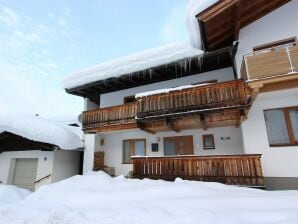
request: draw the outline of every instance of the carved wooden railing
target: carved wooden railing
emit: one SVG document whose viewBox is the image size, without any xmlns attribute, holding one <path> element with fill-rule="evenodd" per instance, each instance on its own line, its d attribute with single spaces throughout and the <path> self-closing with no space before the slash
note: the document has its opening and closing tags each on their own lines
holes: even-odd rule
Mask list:
<svg viewBox="0 0 298 224">
<path fill-rule="evenodd" d="M 261 80 L 279 76 L 286 75 L 294 74 L 298 72 L 298 48 L 297 43 L 279 46 L 262 50 L 260 50 L 244 56 L 241 73 L 243 77 L 249 81 Z"/>
<path fill-rule="evenodd" d="M 124 124 L 135 123 L 135 118 L 137 110 L 136 105 L 135 103 L 129 103 L 131 104 L 127 104 L 116 106 L 104 108 L 88 111 L 83 112 L 83 121 L 82 121 L 84 130 L 85 129 L 90 128 L 107 126 Z"/>
<path fill-rule="evenodd" d="M 132 157 L 133 165 L 133 176 L 136 178 L 148 178 L 155 179 L 174 180 L 177 176 L 183 179 L 192 180 L 219 182 L 228 184 L 264 187 L 264 180 L 261 165 L 261 155 L 257 154 L 252 155 L 248 154 L 246 155 L 229 155 L 207 156 L 182 156 L 160 157 Z"/>
<path fill-rule="evenodd" d="M 234 106 L 245 105 L 245 94 L 244 85 L 242 80 L 237 80 L 226 82 L 194 87 L 192 88 L 165 93 L 154 95 L 137 98 L 137 118 L 141 119 L 145 117 L 156 116 L 167 114 L 172 114 L 199 110 L 206 109 L 206 110 L 211 109 L 222 108 Z"/>
</svg>

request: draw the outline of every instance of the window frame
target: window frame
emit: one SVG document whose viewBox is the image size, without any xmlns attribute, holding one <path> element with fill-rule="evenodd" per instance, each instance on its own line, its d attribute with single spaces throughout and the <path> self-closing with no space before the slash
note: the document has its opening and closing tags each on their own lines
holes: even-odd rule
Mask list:
<svg viewBox="0 0 298 224">
<path fill-rule="evenodd" d="M 203 149 L 206 150 L 212 150 L 216 148 L 215 145 L 215 141 L 214 134 L 204 134 L 203 136 L 202 134 L 203 144 Z M 206 139 L 208 138 L 211 137 L 212 142 L 213 146 L 209 147 L 210 146 L 206 146 Z"/>
<path fill-rule="evenodd" d="M 144 141 L 144 146 L 145 154 L 144 156 L 148 155 L 147 154 L 146 143 L 146 139 L 144 138 L 140 138 L 136 139 L 126 139 L 122 140 L 122 164 L 132 164 L 132 162 L 131 155 L 132 157 L 135 153 L 135 142 L 138 141 Z M 124 161 L 124 143 L 125 141 L 129 141 L 130 143 L 130 162 L 128 163 Z"/>
<path fill-rule="evenodd" d="M 295 109 L 293 110 L 298 110 L 298 106 L 293 106 L 289 107 L 277 108 L 270 109 L 266 109 L 263 111 L 265 123 L 267 136 L 268 142 L 270 147 L 285 147 L 294 146 L 298 146 L 298 141 L 295 141 L 294 131 L 291 120 L 290 116 L 289 111 Z M 269 140 L 269 135 L 267 127 L 266 119 L 265 114 L 266 111 L 270 111 L 271 110 L 282 110 L 284 115 L 285 121 L 287 127 L 287 131 L 290 143 L 286 144 L 283 143 L 279 144 L 271 144 Z"/>
</svg>

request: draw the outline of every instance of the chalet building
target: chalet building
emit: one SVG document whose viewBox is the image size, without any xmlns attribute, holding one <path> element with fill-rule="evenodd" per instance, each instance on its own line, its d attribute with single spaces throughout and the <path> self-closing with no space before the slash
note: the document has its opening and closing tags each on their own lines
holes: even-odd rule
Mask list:
<svg viewBox="0 0 298 224">
<path fill-rule="evenodd" d="M 75 127 L 62 124 L 44 119 L 37 116 L 19 115 L 1 115 L 0 122 L 0 184 L 10 184 L 33 191 L 44 185 L 65 179 L 80 173 L 80 158 L 82 153 L 83 145 L 81 137 L 83 135 L 79 127 Z"/>
<path fill-rule="evenodd" d="M 178 176 L 187 179 L 214 181 L 232 184 L 284 189 L 298 188 L 298 48 L 297 44 L 298 24 L 297 16 L 298 1 L 280 0 L 273 1 L 229 0 L 198 1 L 188 9 L 188 24 L 191 40 L 191 44 L 177 44 L 169 45 L 121 58 L 70 74 L 64 81 L 64 86 L 67 92 L 85 98 L 85 106 L 82 118 L 85 136 L 84 173 L 93 168 L 94 152 L 105 151 L 105 166 L 114 167 L 116 175 L 131 175 L 141 178 L 147 177 L 171 180 Z"/>
</svg>

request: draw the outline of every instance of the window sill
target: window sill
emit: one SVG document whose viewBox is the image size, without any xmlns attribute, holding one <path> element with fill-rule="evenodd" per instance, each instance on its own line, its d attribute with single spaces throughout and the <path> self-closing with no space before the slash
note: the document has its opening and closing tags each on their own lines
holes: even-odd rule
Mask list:
<svg viewBox="0 0 298 224">
<path fill-rule="evenodd" d="M 298 143 L 294 143 L 296 144 L 287 144 L 273 145 L 268 145 L 271 147 L 277 147 L 275 148 L 282 147 L 293 147 L 298 146 Z"/>
</svg>

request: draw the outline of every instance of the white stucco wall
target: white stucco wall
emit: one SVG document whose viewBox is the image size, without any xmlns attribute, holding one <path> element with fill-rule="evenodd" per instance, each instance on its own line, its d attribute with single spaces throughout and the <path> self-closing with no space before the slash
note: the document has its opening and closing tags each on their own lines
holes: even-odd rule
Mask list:
<svg viewBox="0 0 298 224">
<path fill-rule="evenodd" d="M 194 149 L 195 155 L 216 155 L 239 154 L 244 154 L 242 140 L 241 129 L 231 126 L 229 127 L 215 128 L 211 128 L 205 131 L 201 129 L 189 130 L 179 132 L 181 133 L 171 132 L 161 132 L 154 135 L 142 131 L 136 130 L 124 131 L 107 134 L 97 134 L 97 139 L 104 139 L 104 145 L 102 146 L 98 143 L 95 144 L 96 151 L 105 151 L 105 165 L 115 167 L 116 175 L 127 175 L 132 169 L 132 165 L 128 164 L 122 164 L 122 141 L 126 139 L 131 139 L 146 138 L 146 152 L 148 156 L 159 156 L 164 154 L 163 147 L 163 137 L 193 135 Z M 203 146 L 202 137 L 203 134 L 214 134 L 215 142 L 216 150 L 203 150 Z M 159 152 L 151 152 L 151 143 L 159 143 Z M 231 140 L 221 140 L 221 137 L 231 137 Z M 157 142 L 157 137 L 160 137 L 160 142 Z"/>
<path fill-rule="evenodd" d="M 9 171 L 10 164 L 12 160 L 12 159 L 19 158 L 38 158 L 37 176 L 36 178 L 37 180 L 52 173 L 54 154 L 54 152 L 34 150 L 35 151 L 22 151 L 6 152 L 0 153 L 0 180 L 4 184 L 12 184 L 7 182 L 9 178 L 9 175 L 13 175 L 13 173 Z M 36 183 L 35 189 L 37 189 L 41 186 L 45 184 L 51 183 L 51 177 L 49 178 L 44 180 L 37 184 Z"/>
<path fill-rule="evenodd" d="M 244 147 L 245 153 L 258 153 L 263 154 L 262 159 L 262 165 L 264 176 L 275 177 L 298 177 L 298 146 L 282 147 L 269 147 L 268 139 L 265 122 L 263 110 L 270 109 L 293 106 L 298 106 L 298 88 L 293 89 L 284 90 L 259 94 L 248 115 L 248 119 L 242 124 L 242 128 Z"/>
<path fill-rule="evenodd" d="M 84 150 L 83 167 L 83 174 L 87 173 L 89 171 L 93 170 L 94 156 L 94 152 L 96 148 L 97 138 L 96 134 L 85 134 L 85 146 Z"/>
<path fill-rule="evenodd" d="M 238 74 L 240 77 L 240 70 L 243 56 L 252 52 L 252 47 L 259 45 L 268 43 L 296 36 L 298 35 L 298 19 L 297 15 L 298 9 L 298 0 L 294 0 L 290 2 L 279 8 L 267 15 L 259 19 L 241 30 L 239 36 L 239 43 L 238 50 L 236 56 L 236 62 L 238 70 Z"/>
<path fill-rule="evenodd" d="M 134 95 L 142 92 L 160 89 L 192 84 L 197 83 L 213 80 L 217 80 L 219 82 L 229 81 L 234 79 L 234 75 L 231 67 L 227 68 L 209 72 L 199 74 L 181 78 L 170 80 L 152 84 L 142 86 L 124 90 L 114 92 L 101 95 L 101 99 L 100 106 L 101 108 L 123 104 L 124 97 Z"/>
<path fill-rule="evenodd" d="M 75 175 L 79 174 L 80 160 L 80 152 L 76 151 L 72 151 L 60 150 L 54 152 L 54 158 L 52 176 L 52 183 L 57 182 Z"/>
</svg>

